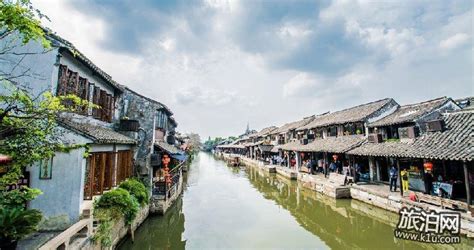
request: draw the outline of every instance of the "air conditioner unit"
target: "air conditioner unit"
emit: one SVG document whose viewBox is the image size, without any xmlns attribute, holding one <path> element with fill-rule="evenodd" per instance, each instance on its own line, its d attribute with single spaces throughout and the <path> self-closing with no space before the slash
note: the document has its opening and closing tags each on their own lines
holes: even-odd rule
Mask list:
<svg viewBox="0 0 474 250">
<path fill-rule="evenodd" d="M 415 127 L 413 126 L 409 126 L 411 127 L 407 127 L 399 128 L 398 131 L 400 140 L 401 139 L 414 139 L 416 136 L 415 131 Z"/>
<path fill-rule="evenodd" d="M 369 134 L 368 137 L 368 142 L 373 143 L 381 143 L 383 141 L 382 136 L 381 134 Z"/>
<path fill-rule="evenodd" d="M 432 132 L 443 131 L 445 127 L 444 120 L 431 120 L 433 121 L 428 121 L 426 124 L 426 129 L 428 132 Z"/>
</svg>

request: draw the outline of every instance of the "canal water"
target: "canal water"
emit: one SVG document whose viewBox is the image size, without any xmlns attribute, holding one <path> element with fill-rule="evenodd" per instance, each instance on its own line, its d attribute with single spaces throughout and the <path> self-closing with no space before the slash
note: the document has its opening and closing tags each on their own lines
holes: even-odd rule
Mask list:
<svg viewBox="0 0 474 250">
<path fill-rule="evenodd" d="M 415 243 L 410 241 L 399 240 L 393 237 L 393 231 L 398 220 L 398 215 L 354 200 L 335 200 L 301 187 L 298 183 L 273 174 L 265 173 L 257 168 L 237 168 L 227 166 L 223 161 L 217 160 L 210 154 L 200 153 L 189 168 L 186 185 L 183 194 L 172 208 L 163 216 L 150 216 L 135 233 L 135 243 L 128 239 L 120 245 L 120 249 L 222 249 L 235 248 L 332 249 L 446 249 L 473 249 L 474 243 L 470 240 L 463 238 L 462 244 L 453 246 Z"/>
</svg>

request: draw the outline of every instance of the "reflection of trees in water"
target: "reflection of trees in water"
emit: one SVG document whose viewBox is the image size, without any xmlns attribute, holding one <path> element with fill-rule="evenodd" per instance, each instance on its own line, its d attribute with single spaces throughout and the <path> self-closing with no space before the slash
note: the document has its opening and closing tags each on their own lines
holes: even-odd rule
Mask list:
<svg viewBox="0 0 474 250">
<path fill-rule="evenodd" d="M 267 199 L 272 200 L 285 209 L 289 211 L 299 224 L 325 242 L 329 247 L 337 249 L 362 248 L 375 248 L 379 249 L 386 248 L 434 248 L 440 246 L 427 244 L 422 244 L 406 241 L 397 240 L 393 236 L 394 227 L 388 224 L 390 222 L 383 222 L 360 211 L 351 206 L 351 200 L 335 200 L 322 195 L 313 191 L 302 188 L 296 181 L 291 181 L 285 178 L 263 172 L 255 168 L 249 168 L 247 170 L 250 182 Z M 359 206 L 369 206 L 365 204 L 356 204 Z M 369 209 L 378 209 L 370 207 Z"/>
<path fill-rule="evenodd" d="M 174 249 L 185 249 L 186 241 L 183 241 L 181 236 L 184 232 L 184 228 L 185 218 L 182 212 L 182 197 L 179 197 L 175 204 L 170 208 L 164 216 L 151 216 L 145 221 L 135 233 L 135 241 L 133 244 L 129 238 L 120 247 L 120 249 Z"/>
</svg>

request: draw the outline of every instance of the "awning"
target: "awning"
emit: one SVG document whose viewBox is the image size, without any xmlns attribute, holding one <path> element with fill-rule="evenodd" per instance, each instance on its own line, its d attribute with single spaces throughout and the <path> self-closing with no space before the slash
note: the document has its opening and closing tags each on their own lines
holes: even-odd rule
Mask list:
<svg viewBox="0 0 474 250">
<path fill-rule="evenodd" d="M 180 150 L 176 147 L 173 145 L 171 145 L 163 141 L 158 141 L 154 144 L 163 150 L 170 154 L 176 154 L 180 153 Z"/>
<path fill-rule="evenodd" d="M 184 153 L 178 153 L 176 154 L 170 154 L 171 157 L 177 160 L 182 161 L 186 161 L 186 160 L 188 156 Z"/>
<path fill-rule="evenodd" d="M 258 146 L 261 151 L 264 152 L 271 152 L 271 151 L 274 146 L 272 145 L 262 145 L 264 144 Z"/>
</svg>

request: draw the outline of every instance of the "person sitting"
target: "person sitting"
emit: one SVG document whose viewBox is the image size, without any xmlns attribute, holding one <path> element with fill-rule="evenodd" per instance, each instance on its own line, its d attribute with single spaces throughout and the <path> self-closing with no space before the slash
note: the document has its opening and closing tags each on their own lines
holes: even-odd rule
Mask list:
<svg viewBox="0 0 474 250">
<path fill-rule="evenodd" d="M 418 198 L 414 192 L 410 192 L 409 194 L 409 198 L 412 202 L 413 201 L 417 202 L 418 200 Z"/>
</svg>

